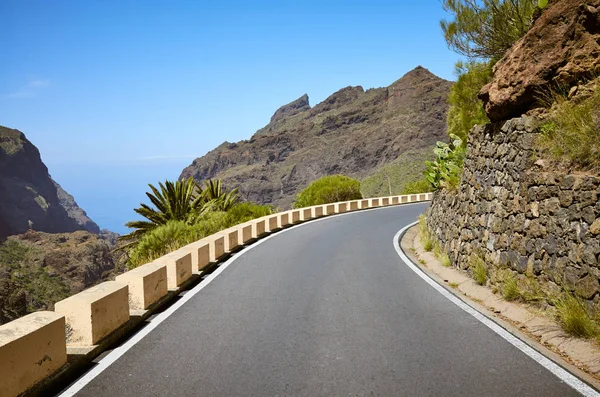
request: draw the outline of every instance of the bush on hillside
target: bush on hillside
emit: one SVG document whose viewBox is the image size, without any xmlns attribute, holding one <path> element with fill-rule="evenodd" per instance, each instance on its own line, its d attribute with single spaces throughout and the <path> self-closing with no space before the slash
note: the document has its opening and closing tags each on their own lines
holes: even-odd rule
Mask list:
<svg viewBox="0 0 600 397">
<path fill-rule="evenodd" d="M 433 191 L 434 189 L 432 185 L 426 177 L 419 180 L 407 183 L 401 194 L 405 195 L 407 194 L 411 194 L 428 193 Z"/>
<path fill-rule="evenodd" d="M 457 82 L 452 87 L 448 99 L 449 108 L 447 116 L 447 131 L 448 135 L 456 135 L 461 139 L 464 145 L 466 145 L 469 131 L 476 125 L 486 124 L 490 122 L 484 110 L 483 102 L 477 96 L 482 87 L 490 81 L 492 76 L 492 62 L 479 62 L 471 61 L 464 63 L 459 61 L 456 65 Z"/>
<path fill-rule="evenodd" d="M 360 182 L 354 179 L 341 175 L 333 175 L 323 177 L 313 182 L 306 188 L 298 194 L 294 207 L 299 208 L 336 202 L 362 199 L 362 195 L 360 189 Z"/>
<path fill-rule="evenodd" d="M 272 207 L 248 202 L 234 204 L 228 211 L 208 211 L 204 213 L 193 223 L 182 221 L 173 220 L 155 228 L 142 236 L 137 243 L 129 251 L 129 267 L 134 268 L 178 249 L 200 239 L 241 223 L 273 213 Z"/>
</svg>

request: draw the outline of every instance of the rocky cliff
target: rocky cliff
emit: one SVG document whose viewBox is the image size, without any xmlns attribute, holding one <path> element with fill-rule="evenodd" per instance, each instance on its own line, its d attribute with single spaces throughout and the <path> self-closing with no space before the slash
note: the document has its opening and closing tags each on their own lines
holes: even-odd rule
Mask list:
<svg viewBox="0 0 600 397">
<path fill-rule="evenodd" d="M 80 230 L 87 230 L 95 233 L 99 233 L 99 228 L 75 202 L 72 196 L 67 193 L 51 179 L 47 168 L 42 161 L 38 150 L 20 131 L 0 126 L 0 240 L 10 235 L 23 233 L 27 231 L 31 222 L 34 229 L 50 233 L 69 232 Z"/>
<path fill-rule="evenodd" d="M 406 182 L 422 177 L 423 161 L 429 154 L 436 141 L 445 139 L 446 100 L 452 83 L 437 77 L 424 68 L 419 66 L 388 87 L 365 90 L 360 86 L 343 88 L 311 109 L 307 94 L 277 110 L 268 125 L 256 132 L 250 139 L 235 143 L 226 142 L 195 161 L 182 172 L 181 178 L 192 176 L 198 181 L 221 177 L 226 185 L 238 187 L 247 199 L 262 203 L 270 203 L 285 209 L 291 205 L 297 193 L 313 180 L 325 175 L 339 173 L 361 179 L 369 177 L 394 161 L 402 164 L 402 174 L 406 176 L 393 189 L 395 194 Z M 381 193 L 387 193 L 388 183 Z"/>
<path fill-rule="evenodd" d="M 537 144 L 543 132 L 544 119 L 552 115 L 546 110 L 538 109 L 541 105 L 535 97 L 553 89 L 564 91 L 573 102 L 582 98 L 586 80 L 597 75 L 600 59 L 600 1 L 561 0 L 552 2 L 525 36 L 515 44 L 495 66 L 492 81 L 479 93 L 492 124 L 474 127 L 470 133 L 460 185 L 456 191 L 441 190 L 435 194 L 427 221 L 429 227 L 442 249 L 450 254 L 455 267 L 468 268 L 471 255 L 477 255 L 485 260 L 488 274 L 492 281 L 508 268 L 523 281 L 529 281 L 549 296 L 558 296 L 564 289 L 574 291 L 596 308 L 600 305 L 600 176 L 599 169 L 586 171 L 557 168 L 544 159 L 545 154 Z"/>
</svg>

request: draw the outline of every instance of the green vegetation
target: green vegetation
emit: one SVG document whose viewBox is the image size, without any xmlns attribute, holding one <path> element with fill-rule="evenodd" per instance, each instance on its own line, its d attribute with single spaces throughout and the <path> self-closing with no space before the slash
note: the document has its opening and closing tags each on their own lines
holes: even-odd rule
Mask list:
<svg viewBox="0 0 600 397">
<path fill-rule="evenodd" d="M 351 200 L 362 199 L 362 195 L 360 189 L 360 182 L 351 178 L 341 175 L 333 175 L 323 177 L 313 182 L 306 188 L 298 194 L 297 199 L 294 205 L 297 208 L 307 207 L 317 205 Z"/>
<path fill-rule="evenodd" d="M 459 284 L 456 282 L 451 282 L 450 281 L 449 286 L 455 289 L 458 288 Z"/>
<path fill-rule="evenodd" d="M 500 59 L 509 48 L 528 31 L 532 23 L 532 16 L 538 5 L 538 0 L 443 0 L 443 9 L 454 17 L 452 21 L 442 20 L 441 25 L 446 41 L 450 49 L 471 59 Z M 545 5 L 540 1 L 541 6 Z"/>
<path fill-rule="evenodd" d="M 600 336 L 600 329 L 597 322 L 594 319 L 584 301 L 570 292 L 565 291 L 554 301 L 557 317 L 563 329 L 568 333 L 575 336 L 587 338 Z"/>
<path fill-rule="evenodd" d="M 541 127 L 542 133 L 537 146 L 543 153 L 547 153 L 551 158 L 568 166 L 572 166 L 579 169 L 597 169 L 600 165 L 600 88 L 596 87 L 592 95 L 580 102 L 568 101 L 564 96 L 554 93 L 550 95 L 556 103 L 556 108 L 549 118 Z"/>
<path fill-rule="evenodd" d="M 518 279 L 511 273 L 513 272 L 508 272 L 506 276 L 501 285 L 500 290 L 502 295 L 505 300 L 509 301 L 513 301 L 519 298 L 521 295 L 518 284 Z"/>
<path fill-rule="evenodd" d="M 413 150 L 405 152 L 400 155 L 392 162 L 377 169 L 361 181 L 361 190 L 363 197 L 377 197 L 404 194 L 413 194 L 429 192 L 435 190 L 429 184 L 427 180 L 423 178 L 423 172 L 425 169 L 424 161 L 428 159 L 434 159 L 430 149 L 424 149 L 422 150 Z"/>
<path fill-rule="evenodd" d="M 119 249 L 126 251 L 128 256 L 127 265 L 132 268 L 151 261 L 183 246 L 219 231 L 244 222 L 273 213 L 273 208 L 248 202 L 239 202 L 239 196 L 236 189 L 229 191 L 223 186 L 221 181 L 207 180 L 202 190 L 192 178 L 185 181 L 159 183 L 160 190 L 149 184 L 151 191 L 147 195 L 154 207 L 144 204 L 134 210 L 148 220 L 128 222 L 126 226 L 137 229 L 119 239 L 124 243 Z"/>
<path fill-rule="evenodd" d="M 452 262 L 448 254 L 446 253 L 442 253 L 442 254 L 439 259 L 440 259 L 441 263 L 444 267 L 450 267 L 452 266 Z"/>
<path fill-rule="evenodd" d="M 485 285 L 487 281 L 488 276 L 487 275 L 487 269 L 484 260 L 477 254 L 473 253 L 470 257 L 469 266 L 471 270 L 472 275 L 477 284 L 481 285 Z"/>
<path fill-rule="evenodd" d="M 476 125 L 482 125 L 490 122 L 484 110 L 483 103 L 478 97 L 479 92 L 483 86 L 491 81 L 492 73 L 492 62 L 484 62 L 470 61 L 468 62 L 457 62 L 455 71 L 458 78 L 456 83 L 452 86 L 448 100 L 449 108 L 447 116 L 447 132 L 450 136 L 455 135 L 459 137 L 462 141 L 463 145 L 466 145 L 469 131 Z"/>
<path fill-rule="evenodd" d="M 419 235 L 421 243 L 424 249 L 429 252 L 433 249 L 433 242 L 429 231 L 427 227 L 426 220 L 426 215 L 420 215 L 418 219 L 419 227 Z"/>
<path fill-rule="evenodd" d="M 12 320 L 32 311 L 49 308 L 49 302 L 55 302 L 67 298 L 70 294 L 70 290 L 58 276 L 51 275 L 46 267 L 39 266 L 43 253 L 39 250 L 12 239 L 10 239 L 0 244 L 0 281 L 3 285 L 3 290 L 0 296 L 0 320 Z M 19 302 L 24 300 L 24 306 Z M 2 303 L 3 296 L 6 301 Z"/>
<path fill-rule="evenodd" d="M 456 189 L 460 183 L 460 179 L 465 153 L 465 148 L 461 139 L 455 135 L 451 135 L 452 142 L 448 144 L 438 141 L 434 152 L 438 158 L 433 161 L 426 161 L 427 168 L 426 177 L 430 184 L 435 188 L 439 188 Z"/>
<path fill-rule="evenodd" d="M 422 179 L 412 182 L 407 183 L 405 187 L 402 191 L 401 194 L 405 195 L 410 194 L 428 193 L 433 191 L 434 189 L 428 179 L 424 177 Z"/>
</svg>

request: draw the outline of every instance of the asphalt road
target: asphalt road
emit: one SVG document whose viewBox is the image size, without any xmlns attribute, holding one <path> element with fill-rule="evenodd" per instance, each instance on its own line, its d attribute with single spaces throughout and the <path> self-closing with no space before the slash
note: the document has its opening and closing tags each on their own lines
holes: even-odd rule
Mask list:
<svg viewBox="0 0 600 397">
<path fill-rule="evenodd" d="M 77 396 L 321 396 L 355 395 L 408 396 L 570 396 L 578 394 L 555 376 L 434 290 L 403 263 L 394 250 L 391 239 L 399 229 L 415 220 L 426 209 L 426 203 L 360 212 L 309 223 L 278 234 L 245 252 L 209 284 L 80 391 Z"/>
</svg>

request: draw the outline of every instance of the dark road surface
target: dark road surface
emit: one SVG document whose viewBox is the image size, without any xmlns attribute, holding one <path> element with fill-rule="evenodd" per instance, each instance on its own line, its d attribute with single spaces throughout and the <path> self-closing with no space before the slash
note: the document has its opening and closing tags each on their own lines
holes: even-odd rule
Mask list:
<svg viewBox="0 0 600 397">
<path fill-rule="evenodd" d="M 550 372 L 444 297 L 420 278 L 401 261 L 392 244 L 393 236 L 426 209 L 427 203 L 360 212 L 309 223 L 278 234 L 246 251 L 209 284 L 75 395 L 84 396 L 337 396 L 569 396 L 578 394 Z"/>
</svg>

